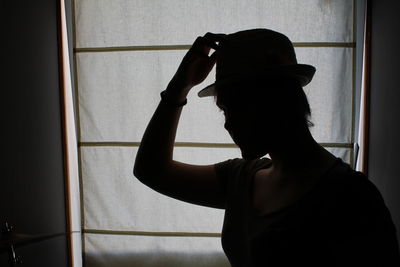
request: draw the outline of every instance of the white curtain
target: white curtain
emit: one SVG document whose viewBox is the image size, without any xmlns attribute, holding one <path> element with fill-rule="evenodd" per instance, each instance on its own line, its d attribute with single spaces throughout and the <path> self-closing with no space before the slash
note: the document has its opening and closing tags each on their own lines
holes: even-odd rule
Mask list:
<svg viewBox="0 0 400 267">
<path fill-rule="evenodd" d="M 83 248 L 87 266 L 229 266 L 220 244 L 223 211 L 184 203 L 159 194 L 149 189 L 134 178 L 132 173 L 134 157 L 146 126 L 160 99 L 159 93 L 165 89 L 185 53 L 197 36 L 203 35 L 207 32 L 229 33 L 252 28 L 268 28 L 284 33 L 294 42 L 299 63 L 312 64 L 318 69 L 311 84 L 304 88 L 311 104 L 314 137 L 336 155 L 351 163 L 353 154 L 355 46 L 354 31 L 354 2 L 348 0 L 114 0 L 74 0 L 75 39 L 74 43 L 75 59 L 81 184 L 82 188 L 82 226 L 84 234 Z M 214 80 L 214 71 L 205 82 L 193 89 L 184 108 L 177 134 L 174 158 L 180 161 L 197 164 L 209 164 L 240 156 L 240 151 L 232 145 L 232 141 L 223 128 L 223 115 L 219 112 L 212 99 L 198 99 L 197 91 Z"/>
</svg>

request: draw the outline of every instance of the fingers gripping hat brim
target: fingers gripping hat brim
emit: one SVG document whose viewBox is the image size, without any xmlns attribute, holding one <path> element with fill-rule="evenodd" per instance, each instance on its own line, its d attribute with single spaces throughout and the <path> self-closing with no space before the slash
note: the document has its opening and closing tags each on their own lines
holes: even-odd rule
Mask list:
<svg viewBox="0 0 400 267">
<path fill-rule="evenodd" d="M 302 87 L 303 87 L 310 83 L 316 71 L 315 67 L 310 65 L 302 64 L 294 64 L 290 65 L 271 66 L 260 72 L 242 73 L 223 78 L 208 86 L 199 91 L 198 94 L 199 97 L 216 96 L 216 86 L 222 85 L 241 80 L 241 81 L 254 79 L 256 77 L 265 77 L 266 79 L 271 78 L 282 78 L 280 79 L 291 78 L 297 80 Z M 247 90 L 243 90 L 243 94 L 251 92 Z"/>
</svg>

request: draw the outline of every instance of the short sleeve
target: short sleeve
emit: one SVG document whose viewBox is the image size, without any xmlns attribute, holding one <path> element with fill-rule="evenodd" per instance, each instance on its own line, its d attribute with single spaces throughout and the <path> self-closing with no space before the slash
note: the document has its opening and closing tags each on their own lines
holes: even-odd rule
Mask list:
<svg viewBox="0 0 400 267">
<path fill-rule="evenodd" d="M 221 162 L 215 164 L 214 166 L 216 173 L 218 179 L 219 179 L 223 192 L 221 192 L 225 195 L 226 195 L 230 186 L 237 175 L 237 171 L 235 176 L 235 169 L 237 170 L 238 169 L 240 165 L 242 160 L 238 158 L 234 158 L 236 159 L 231 159 Z"/>
<path fill-rule="evenodd" d="M 221 185 L 222 191 L 221 193 L 228 197 L 235 193 L 240 195 L 243 191 L 243 187 L 247 186 L 248 178 L 253 175 L 255 171 L 266 166 L 270 163 L 269 159 L 265 158 L 253 160 L 248 161 L 243 159 L 236 158 L 217 163 L 214 165 L 217 177 L 219 180 Z"/>
</svg>

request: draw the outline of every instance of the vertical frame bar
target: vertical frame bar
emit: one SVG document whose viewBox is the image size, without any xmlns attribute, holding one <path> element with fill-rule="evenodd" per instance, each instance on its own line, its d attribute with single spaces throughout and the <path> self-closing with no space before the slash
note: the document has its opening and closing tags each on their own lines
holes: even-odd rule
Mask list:
<svg viewBox="0 0 400 267">
<path fill-rule="evenodd" d="M 364 105 L 364 111 L 362 115 L 364 120 L 362 129 L 363 133 L 362 146 L 363 144 L 361 157 L 362 162 L 362 166 L 361 170 L 364 174 L 368 175 L 368 171 L 369 149 L 369 130 L 370 124 L 369 120 L 370 92 L 370 71 L 371 61 L 370 63 L 371 55 L 371 0 L 366 0 L 365 19 L 364 45 L 364 77 L 363 82 L 364 92 L 364 96 L 362 100 Z"/>
<path fill-rule="evenodd" d="M 67 227 L 66 231 L 68 243 L 69 265 L 78 267 L 82 266 L 81 253 L 81 248 L 80 243 L 75 240 L 75 235 L 78 235 L 78 240 L 80 240 L 80 229 L 77 229 L 77 223 L 80 219 L 79 201 L 77 196 L 79 195 L 78 175 L 77 150 L 77 145 L 73 107 L 72 92 L 68 44 L 65 5 L 65 0 L 59 0 L 57 3 L 57 17 L 59 52 L 59 72 L 60 96 L 60 101 L 62 121 L 63 147 L 64 170 L 65 188 L 66 210 Z"/>
</svg>

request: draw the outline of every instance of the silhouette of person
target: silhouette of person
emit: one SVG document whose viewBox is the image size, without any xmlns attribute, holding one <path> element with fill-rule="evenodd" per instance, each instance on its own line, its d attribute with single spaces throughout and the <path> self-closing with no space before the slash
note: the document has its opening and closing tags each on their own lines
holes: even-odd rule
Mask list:
<svg viewBox="0 0 400 267">
<path fill-rule="evenodd" d="M 354 171 L 350 166 L 321 147 L 313 138 L 309 130 L 310 107 L 302 87 L 312 80 L 315 70 L 312 65 L 298 64 L 292 43 L 285 35 L 268 29 L 253 29 L 230 34 L 218 34 L 208 33 L 196 40 L 185 56 L 166 90 L 161 93 L 161 100 L 145 132 L 136 157 L 134 175 L 143 183 L 161 193 L 191 203 L 225 209 L 225 214 L 222 232 L 222 246 L 232 266 L 400 266 L 400 258 L 395 226 L 379 191 L 362 173 Z M 216 63 L 216 81 L 199 92 L 199 97 L 214 96 L 218 107 L 224 112 L 226 129 L 242 152 L 242 158 L 232 159 L 211 165 L 201 166 L 187 164 L 173 160 L 173 148 L 178 121 L 189 91 L 205 79 Z"/>
</svg>

